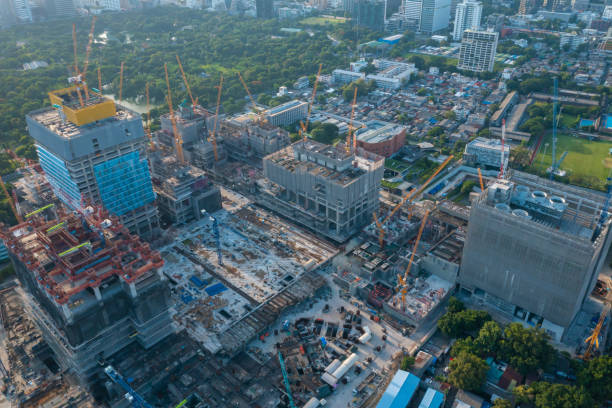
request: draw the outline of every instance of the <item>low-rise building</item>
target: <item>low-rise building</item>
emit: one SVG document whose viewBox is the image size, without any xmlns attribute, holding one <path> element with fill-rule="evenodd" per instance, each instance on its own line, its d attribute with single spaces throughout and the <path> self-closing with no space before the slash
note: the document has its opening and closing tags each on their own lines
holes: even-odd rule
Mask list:
<svg viewBox="0 0 612 408">
<path fill-rule="evenodd" d="M 481 137 L 478 137 L 466 145 L 463 157 L 467 164 L 476 165 L 481 165 L 499 168 L 501 165 L 502 145 L 500 139 L 489 139 Z M 503 146 L 504 158 L 509 158 L 510 147 L 507 143 Z"/>
<path fill-rule="evenodd" d="M 298 100 L 294 100 L 264 111 L 264 115 L 269 123 L 276 126 L 289 125 L 294 123 L 306 117 L 308 110 L 308 103 Z"/>
<path fill-rule="evenodd" d="M 371 121 L 366 123 L 366 128 L 359 129 L 356 133 L 357 145 L 366 150 L 382 156 L 389 157 L 400 150 L 405 144 L 406 129 L 404 126 L 378 121 Z"/>
</svg>

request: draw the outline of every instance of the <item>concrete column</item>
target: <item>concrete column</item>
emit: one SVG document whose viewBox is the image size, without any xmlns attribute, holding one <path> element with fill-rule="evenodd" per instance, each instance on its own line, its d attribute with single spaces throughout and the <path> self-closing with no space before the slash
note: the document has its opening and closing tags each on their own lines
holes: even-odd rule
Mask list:
<svg viewBox="0 0 612 408">
<path fill-rule="evenodd" d="M 63 313 L 67 320 L 71 322 L 72 320 L 72 313 L 66 304 L 62 304 L 61 307 Z"/>
<path fill-rule="evenodd" d="M 137 293 L 135 286 L 136 285 L 132 282 L 133 283 L 129 283 L 130 293 L 133 298 L 137 297 L 138 294 Z"/>
<path fill-rule="evenodd" d="M 94 287 L 93 289 L 97 300 L 100 301 L 102 300 L 101 293 L 99 287 Z"/>
</svg>

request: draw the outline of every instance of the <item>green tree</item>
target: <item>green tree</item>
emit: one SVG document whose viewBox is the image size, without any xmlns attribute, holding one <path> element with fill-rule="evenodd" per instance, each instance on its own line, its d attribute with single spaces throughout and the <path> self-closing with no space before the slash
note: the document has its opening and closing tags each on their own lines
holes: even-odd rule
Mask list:
<svg viewBox="0 0 612 408">
<path fill-rule="evenodd" d="M 499 398 L 495 400 L 492 407 L 495 408 L 512 408 L 512 404 L 511 402 L 507 400 L 502 398 Z"/>
<path fill-rule="evenodd" d="M 480 356 L 489 356 L 494 355 L 498 352 L 499 343 L 503 336 L 502 328 L 494 321 L 487 321 L 480 330 L 477 337 L 474 341 L 474 344 Z"/>
<path fill-rule="evenodd" d="M 412 368 L 415 362 L 415 358 L 411 356 L 407 355 L 405 356 L 404 356 L 401 362 L 400 367 L 401 370 L 407 371 Z"/>
<path fill-rule="evenodd" d="M 438 326 L 444 334 L 452 338 L 463 337 L 470 333 L 478 331 L 483 325 L 487 321 L 491 320 L 490 315 L 484 311 L 468 310 L 470 309 L 455 313 L 447 313 L 438 320 Z"/>
<path fill-rule="evenodd" d="M 510 159 L 515 167 L 523 168 L 529 165 L 530 157 L 531 159 L 531 154 L 528 148 L 522 144 L 512 148 L 510 154 Z"/>
<path fill-rule="evenodd" d="M 549 336 L 542 329 L 530 328 L 526 328 L 519 323 L 511 323 L 504 329 L 504 338 L 500 341 L 499 346 L 500 355 L 502 360 L 506 361 L 513 367 L 523 374 L 527 374 L 539 368 L 546 368 L 551 362 L 555 354 L 553 349 L 549 342 Z"/>
<path fill-rule="evenodd" d="M 318 142 L 327 144 L 331 144 L 337 139 L 339 131 L 337 126 L 333 124 L 327 123 L 318 123 L 313 129 L 310 133 L 311 137 Z"/>
<path fill-rule="evenodd" d="M 479 351 L 475 345 L 472 337 L 468 337 L 464 338 L 458 338 L 450 350 L 450 354 L 452 357 L 456 357 L 463 353 L 478 355 Z"/>
<path fill-rule="evenodd" d="M 456 313 L 465 310 L 465 305 L 458 299 L 454 296 L 450 296 L 447 307 L 447 312 L 452 313 Z"/>
<path fill-rule="evenodd" d="M 463 352 L 451 361 L 449 365 L 450 371 L 448 378 L 449 382 L 455 387 L 469 391 L 476 391 L 480 389 L 484 381 L 488 367 L 485 361 L 475 355 L 465 352 Z"/>
<path fill-rule="evenodd" d="M 553 384 L 545 382 L 536 382 L 528 386 L 520 386 L 515 389 L 514 393 L 519 404 L 532 404 L 537 408 L 592 408 L 597 406 L 595 402 L 583 387 L 559 384 Z"/>
<path fill-rule="evenodd" d="M 451 120 L 456 120 L 457 117 L 455 112 L 453 110 L 449 110 L 445 112 L 444 115 L 445 118 Z"/>
<path fill-rule="evenodd" d="M 594 358 L 589 361 L 582 367 L 578 373 L 578 384 L 586 388 L 592 397 L 601 402 L 603 402 L 607 399 L 612 398 L 612 357 L 611 355 Z"/>
</svg>

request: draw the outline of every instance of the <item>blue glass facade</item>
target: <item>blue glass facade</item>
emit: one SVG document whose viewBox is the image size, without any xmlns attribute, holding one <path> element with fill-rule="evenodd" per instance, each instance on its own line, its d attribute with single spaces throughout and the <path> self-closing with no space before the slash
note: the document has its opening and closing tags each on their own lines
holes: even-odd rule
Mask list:
<svg viewBox="0 0 612 408">
<path fill-rule="evenodd" d="M 59 198 L 73 208 L 80 207 L 82 197 L 77 185 L 72 179 L 64 161 L 53 154 L 38 144 L 37 149 L 39 162 L 46 175 L 48 181 Z"/>
<path fill-rule="evenodd" d="M 106 209 L 112 213 L 120 216 L 145 205 L 153 202 L 155 198 L 150 177 L 148 162 L 145 158 L 140 158 L 138 150 L 94 166 L 93 168 L 101 198 Z"/>
</svg>

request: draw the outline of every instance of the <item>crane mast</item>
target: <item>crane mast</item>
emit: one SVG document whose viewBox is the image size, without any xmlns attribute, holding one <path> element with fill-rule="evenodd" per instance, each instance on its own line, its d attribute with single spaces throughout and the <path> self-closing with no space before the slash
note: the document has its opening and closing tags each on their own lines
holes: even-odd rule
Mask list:
<svg viewBox="0 0 612 408">
<path fill-rule="evenodd" d="M 224 78 L 222 74 L 220 78 L 220 83 L 218 87 L 217 102 L 215 113 L 215 118 L 214 122 L 213 131 L 211 135 L 211 143 L 212 143 L 215 162 L 218 161 L 218 154 L 216 140 L 216 131 L 218 123 L 218 120 L 220 105 L 222 91 Z"/>
<path fill-rule="evenodd" d="M 165 78 L 167 86 L 167 100 L 169 108 L 170 117 L 174 135 L 175 144 L 176 146 L 177 158 L 180 164 L 184 164 L 185 163 L 182 145 L 182 138 L 179 133 L 177 127 L 172 102 L 171 91 L 168 74 L 167 65 L 165 62 L 164 66 Z"/>
</svg>

